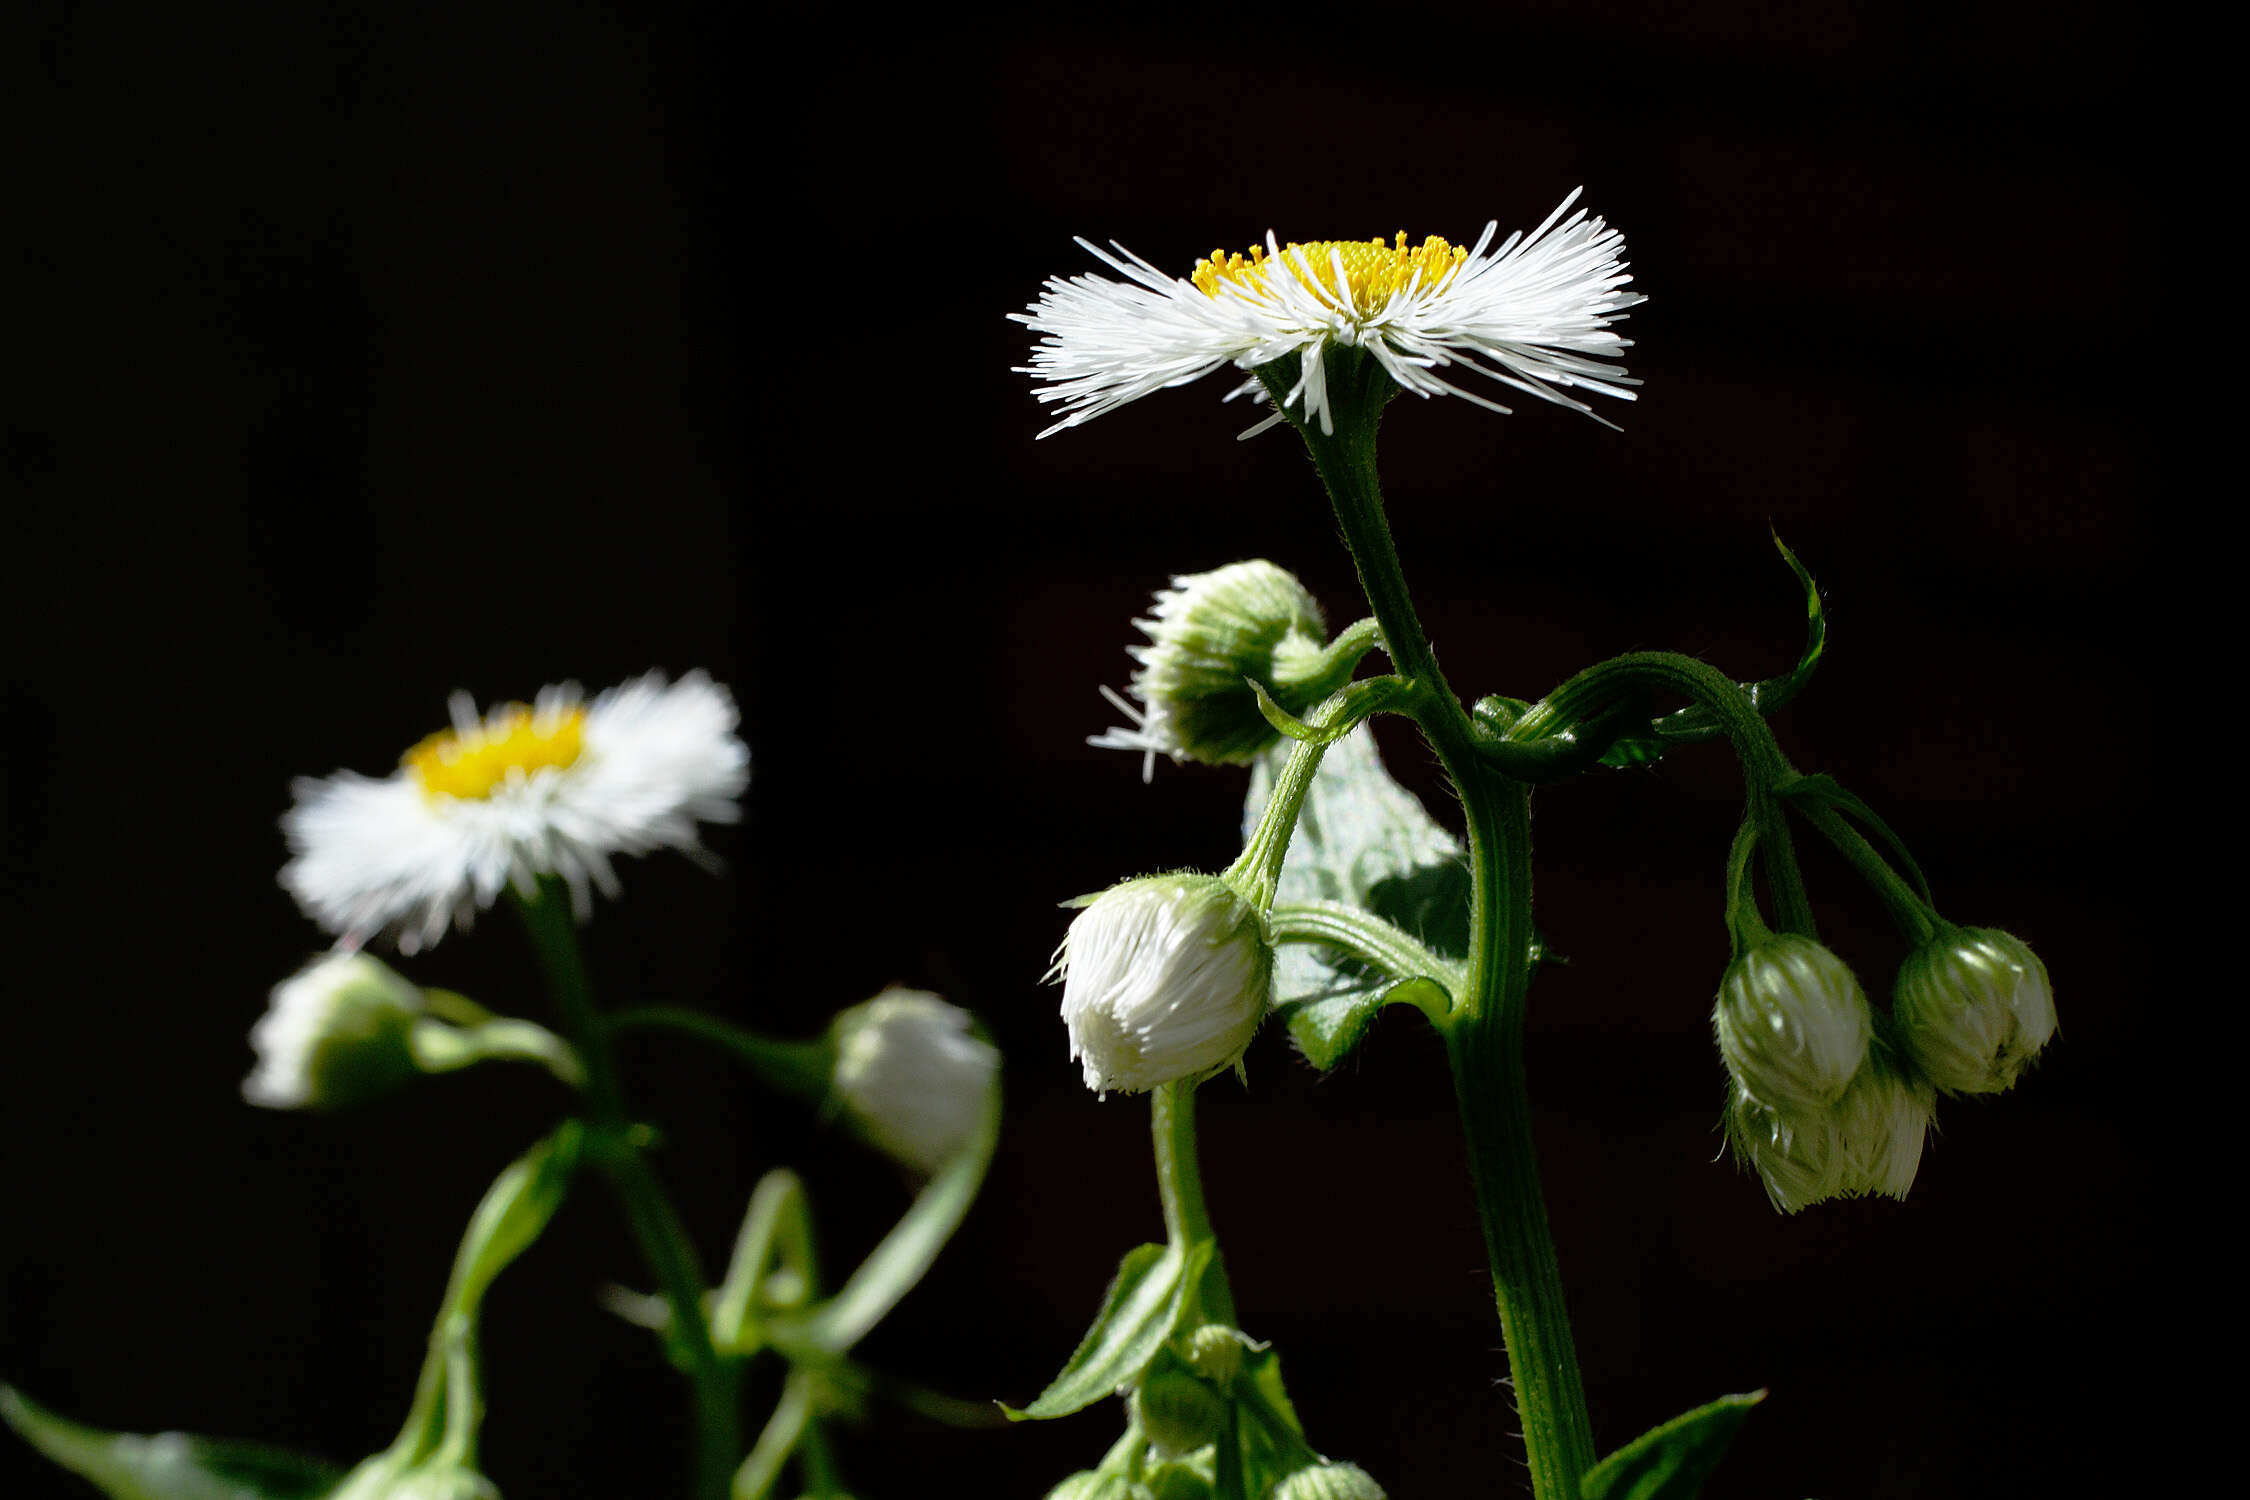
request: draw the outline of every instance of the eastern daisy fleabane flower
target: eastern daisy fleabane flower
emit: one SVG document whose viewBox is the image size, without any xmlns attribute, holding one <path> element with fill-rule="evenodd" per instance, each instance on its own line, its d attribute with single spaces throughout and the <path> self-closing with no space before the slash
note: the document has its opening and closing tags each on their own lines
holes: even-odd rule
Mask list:
<svg viewBox="0 0 2250 1500">
<path fill-rule="evenodd" d="M 1458 368 L 1589 415 L 1592 409 L 1565 391 L 1577 389 L 1631 400 L 1633 380 L 1609 360 L 1630 344 L 1609 326 L 1644 297 L 1628 291 L 1621 233 L 1581 210 L 1564 218 L 1583 190 L 1574 190 L 1535 231 L 1494 244 L 1496 220 L 1466 250 L 1435 236 L 1411 247 L 1406 239 L 1278 243 L 1273 234 L 1243 255 L 1214 250 L 1187 278 L 1173 277 L 1113 241 L 1114 254 L 1081 238 L 1076 242 L 1126 280 L 1091 274 L 1049 278 L 1038 301 L 1014 318 L 1041 336 L 1023 373 L 1051 383 L 1035 395 L 1066 413 L 1039 436 L 1077 425 L 1160 389 L 1185 384 L 1229 364 L 1245 372 L 1294 356 L 1299 368 L 1283 404 L 1334 432 L 1321 356 L 1331 345 L 1366 349 L 1401 388 L 1421 396 L 1455 395 L 1504 414 L 1511 409 L 1446 378 Z M 1264 396 L 1255 377 L 1232 393 Z M 1277 412 L 1253 432 L 1283 419 Z"/>
<path fill-rule="evenodd" d="M 280 880 L 313 920 L 352 943 L 389 932 L 404 953 L 438 941 L 452 924 L 465 927 L 509 885 L 528 896 L 542 875 L 562 878 L 582 919 L 590 910 L 592 893 L 616 894 L 615 856 L 669 848 L 700 856 L 699 823 L 734 823 L 748 775 L 748 751 L 735 732 L 738 712 L 728 691 L 698 670 L 668 685 L 661 673 L 646 674 L 584 702 L 576 683 L 544 688 L 533 705 L 507 704 L 481 716 L 465 692 L 450 699 L 452 726 L 407 750 L 397 773 L 378 779 L 347 771 L 293 783 L 296 803 L 281 821 L 292 854 Z"/>
<path fill-rule="evenodd" d="M 1811 938 L 1787 933 L 1769 937 L 1744 953 L 1726 973 L 1712 1014 L 1719 1049 L 1730 1074 L 1745 1091 L 1769 1106 L 1800 1109 L 1835 1103 L 1862 1069 L 1869 1052 L 1873 1016 L 1858 981 L 1842 960 Z"/>
<path fill-rule="evenodd" d="M 975 1033 L 968 1013 L 930 993 L 894 986 L 870 1001 L 844 1012 L 835 1022 L 834 1094 L 875 1144 L 894 1157 L 925 1174 L 935 1174 L 974 1135 L 999 1066 L 998 1050 Z"/>
<path fill-rule="evenodd" d="M 316 960 L 272 990 L 267 1013 L 254 1025 L 249 1038 L 259 1060 L 242 1088 L 250 1104 L 273 1109 L 336 1108 L 378 1095 L 417 1072 L 410 1037 L 426 1006 L 422 991 L 372 955 L 339 950 Z"/>
<path fill-rule="evenodd" d="M 1995 929 L 1958 929 L 1916 951 L 1899 970 L 1893 993 L 1893 1009 L 1905 1047 L 1924 1076 L 1949 1095 L 2006 1091 L 2055 1033 L 2057 1022 L 2050 980 L 2044 965 L 2022 940 Z"/>
</svg>

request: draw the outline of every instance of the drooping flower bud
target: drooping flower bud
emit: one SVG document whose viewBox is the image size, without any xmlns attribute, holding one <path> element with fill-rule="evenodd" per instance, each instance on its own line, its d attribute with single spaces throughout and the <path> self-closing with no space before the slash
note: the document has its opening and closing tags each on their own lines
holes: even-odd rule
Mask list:
<svg viewBox="0 0 2250 1500">
<path fill-rule="evenodd" d="M 247 1102 L 269 1108 L 334 1108 L 352 1104 L 386 1091 L 418 1071 L 409 1038 L 425 1004 L 421 990 L 365 952 L 335 952 L 317 960 L 272 990 L 267 1013 L 253 1027 L 250 1038 L 259 1060 L 242 1087 Z"/>
<path fill-rule="evenodd" d="M 1238 1062 L 1270 1004 L 1274 956 L 1262 913 L 1220 877 L 1187 873 L 1130 879 L 1085 902 L 1061 944 L 1059 966 L 1065 986 L 1061 1009 L 1087 1085 L 1097 1091 L 1141 1092 L 1184 1079 L 1200 1079 Z"/>
<path fill-rule="evenodd" d="M 996 1049 L 972 1032 L 970 1015 L 933 994 L 893 986 L 874 999 L 842 1013 L 834 1024 L 835 1057 L 832 1090 L 874 1143 L 899 1160 L 926 1174 L 933 1174 L 969 1141 L 978 1124 L 1000 1059 Z"/>
<path fill-rule="evenodd" d="M 1951 1094 L 1995 1093 L 2008 1089 L 2056 1031 L 2056 1014 L 2047 970 L 2026 944 L 2006 932 L 1990 929 L 1961 929 L 1918 950 L 1900 967 L 1893 994 L 1893 1013 L 1913 1063 L 1939 1089 Z"/>
<path fill-rule="evenodd" d="M 1815 1105 L 1796 1111 L 1784 1111 L 1765 1104 L 1737 1083 L 1730 1084 L 1728 1105 L 1724 1119 L 1725 1133 L 1738 1161 L 1756 1171 L 1776 1211 L 1791 1215 L 1811 1204 L 1838 1195 L 1843 1160 L 1838 1117 L 1831 1106 Z"/>
<path fill-rule="evenodd" d="M 1857 979 L 1839 958 L 1811 938 L 1783 933 L 1769 938 L 1744 953 L 1725 974 L 1713 1014 L 1719 1048 L 1738 1086 L 1767 1107 L 1799 1112 L 1838 1100 L 1866 1060 L 1872 1024 L 1870 1009 Z"/>
<path fill-rule="evenodd" d="M 1932 1117 L 1933 1093 L 1927 1084 L 1908 1076 L 1891 1062 L 1887 1046 L 1877 1045 L 1870 1053 L 1867 1063 L 1835 1108 L 1841 1157 L 1841 1196 L 1878 1194 L 1903 1200 L 1915 1176 Z"/>
<path fill-rule="evenodd" d="M 1209 764 L 1247 764 L 1279 737 L 1261 713 L 1249 678 L 1265 687 L 1278 706 L 1300 715 L 1349 679 L 1359 657 L 1353 652 L 1329 659 L 1325 623 L 1316 602 L 1296 577 L 1271 562 L 1255 560 L 1176 578 L 1157 595 L 1151 618 L 1134 622 L 1149 641 L 1128 651 L 1140 665 L 1128 688 L 1137 705 L 1103 691 L 1134 723 L 1088 741 L 1098 747 L 1141 751 L 1147 780 L 1157 754 Z"/>
<path fill-rule="evenodd" d="M 1272 1492 L 1273 1500 L 1386 1500 L 1386 1491 L 1369 1475 L 1356 1465 L 1345 1462 L 1324 1462 L 1297 1470 L 1283 1479 Z"/>
</svg>

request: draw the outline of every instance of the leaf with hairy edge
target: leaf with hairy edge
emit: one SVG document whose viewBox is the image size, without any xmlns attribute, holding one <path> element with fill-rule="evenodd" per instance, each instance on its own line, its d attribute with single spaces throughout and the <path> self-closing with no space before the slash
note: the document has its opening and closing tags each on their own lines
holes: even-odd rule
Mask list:
<svg viewBox="0 0 2250 1500">
<path fill-rule="evenodd" d="M 113 1500 L 317 1500 L 333 1491 L 345 1478 L 343 1471 L 314 1459 L 256 1445 L 215 1442 L 175 1432 L 147 1435 L 107 1432 L 74 1423 L 40 1407 L 11 1387 L 0 1386 L 0 1416 L 35 1448 L 59 1466 L 88 1480 Z"/>
<path fill-rule="evenodd" d="M 1724 1397 L 1669 1420 L 1600 1460 L 1582 1477 L 1582 1500 L 1695 1500 L 1750 1410 L 1767 1395 L 1760 1390 Z"/>
<path fill-rule="evenodd" d="M 1185 1290 L 1198 1283 L 1214 1248 L 1207 1240 L 1190 1250 L 1151 1244 L 1136 1247 L 1123 1258 L 1097 1318 L 1061 1373 L 1027 1409 L 1001 1408 L 1011 1420 L 1048 1419 L 1072 1414 L 1134 1382 L 1173 1332 L 1182 1310 Z"/>
<path fill-rule="evenodd" d="M 1371 732 L 1363 725 L 1330 746 L 1308 792 L 1278 881 L 1277 902 L 1341 902 L 1380 916 L 1444 957 L 1457 959 L 1467 951 L 1471 883 L 1459 844 L 1383 766 Z M 1309 1061 L 1328 1069 L 1356 1044 L 1374 1012 L 1389 1000 L 1407 998 L 1395 980 L 1316 942 L 1282 944 L 1275 967 L 1275 997 L 1285 1023 Z M 1270 750 L 1254 765 L 1245 811 L 1245 837 L 1254 830 L 1292 747 L 1285 743 Z"/>
</svg>

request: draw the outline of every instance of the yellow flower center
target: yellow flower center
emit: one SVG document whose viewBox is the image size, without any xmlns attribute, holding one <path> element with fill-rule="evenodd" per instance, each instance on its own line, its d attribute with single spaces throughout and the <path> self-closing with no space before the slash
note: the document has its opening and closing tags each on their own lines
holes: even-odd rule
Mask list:
<svg viewBox="0 0 2250 1500">
<path fill-rule="evenodd" d="M 1411 248 L 1403 230 L 1391 244 L 1382 240 L 1293 242 L 1285 247 L 1282 255 L 1325 303 L 1339 311 L 1364 315 L 1378 311 L 1396 291 L 1417 281 L 1423 289 L 1434 288 L 1450 277 L 1467 256 L 1467 250 L 1434 236 Z M 1255 290 L 1262 289 L 1272 263 L 1263 246 L 1254 246 L 1245 254 L 1217 250 L 1198 262 L 1190 280 L 1202 291 L 1215 298 L 1224 282 Z"/>
<path fill-rule="evenodd" d="M 401 760 L 430 794 L 461 798 L 483 798 L 517 771 L 528 777 L 543 769 L 568 767 L 581 757 L 585 711 L 577 705 L 558 713 L 537 714 L 525 704 L 508 704 L 494 710 L 481 724 L 466 732 L 447 730 L 429 736 L 407 751 Z"/>
</svg>

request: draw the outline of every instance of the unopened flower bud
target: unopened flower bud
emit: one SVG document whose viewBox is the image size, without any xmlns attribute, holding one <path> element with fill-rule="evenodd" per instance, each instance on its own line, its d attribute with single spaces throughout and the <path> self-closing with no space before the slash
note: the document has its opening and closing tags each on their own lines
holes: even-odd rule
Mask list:
<svg viewBox="0 0 2250 1500">
<path fill-rule="evenodd" d="M 1109 693 L 1112 703 L 1136 722 L 1089 741 L 1097 747 L 1143 751 L 1145 780 L 1157 754 L 1210 764 L 1247 764 L 1277 738 L 1245 678 L 1262 684 L 1280 707 L 1300 715 L 1349 678 L 1358 658 L 1334 662 L 1326 658 L 1326 627 L 1316 602 L 1296 577 L 1271 562 L 1256 560 L 1229 565 L 1207 573 L 1177 576 L 1157 595 L 1151 618 L 1134 622 L 1149 641 L 1128 651 L 1140 665 L 1128 688 L 1138 707 Z"/>
<path fill-rule="evenodd" d="M 1386 1493 L 1376 1481 L 1357 1465 L 1344 1462 L 1325 1462 L 1298 1470 L 1284 1478 L 1272 1491 L 1272 1500 L 1386 1500 Z"/>
<path fill-rule="evenodd" d="M 1817 1104 L 1798 1111 L 1786 1111 L 1767 1105 L 1737 1084 L 1731 1085 L 1724 1122 L 1726 1134 L 1738 1161 L 1756 1171 L 1776 1211 L 1791 1215 L 1809 1205 L 1837 1195 L 1842 1172 L 1839 1122 L 1833 1107 Z"/>
<path fill-rule="evenodd" d="M 1110 1474 L 1088 1470 L 1069 1475 L 1047 1493 L 1046 1500 L 1131 1500 L 1133 1485 L 1123 1474 Z"/>
<path fill-rule="evenodd" d="M 1841 1195 L 1879 1194 L 1903 1200 L 1915 1176 L 1932 1116 L 1933 1094 L 1928 1085 L 1907 1075 L 1893 1064 L 1886 1047 L 1879 1045 L 1871 1051 L 1866 1065 L 1836 1106 L 1842 1162 Z"/>
<path fill-rule="evenodd" d="M 391 1454 L 380 1454 L 361 1463 L 330 1496 L 328 1500 L 500 1500 L 500 1493 L 487 1477 L 451 1461 L 435 1461 L 422 1465 L 409 1465 Z"/>
<path fill-rule="evenodd" d="M 1168 1459 L 1180 1458 L 1212 1442 L 1223 1426 L 1227 1402 L 1213 1387 L 1168 1356 L 1160 1359 L 1145 1372 L 1133 1395 L 1133 1409 L 1140 1428 L 1157 1456 Z"/>
<path fill-rule="evenodd" d="M 1000 1059 L 996 1049 L 973 1033 L 968 1013 L 929 993 L 894 986 L 872 1000 L 841 1013 L 834 1025 L 833 1092 L 878 1147 L 925 1174 L 934 1173 L 969 1141 L 977 1127 Z"/>
<path fill-rule="evenodd" d="M 1064 987 L 1061 1011 L 1070 1033 L 1072 1058 L 1081 1060 L 1086 1084 L 1097 1091 L 1141 1092 L 1184 1079 L 1201 1079 L 1238 1061 L 1265 1014 L 1271 997 L 1274 956 L 1262 913 L 1220 877 L 1185 873 L 1128 880 L 1087 901 L 1067 932 L 1059 954 Z"/>
<path fill-rule="evenodd" d="M 1768 1107 L 1799 1111 L 1838 1100 L 1866 1060 L 1872 1024 L 1871 1012 L 1857 979 L 1838 957 L 1810 938 L 1784 933 L 1767 939 L 1743 954 L 1725 974 L 1713 1014 L 1719 1048 L 1738 1085 Z"/>
<path fill-rule="evenodd" d="M 1245 1350 L 1253 1345 L 1253 1341 L 1236 1328 L 1213 1323 L 1198 1326 L 1186 1341 L 1184 1355 L 1187 1363 L 1196 1373 L 1222 1390 L 1230 1386 L 1240 1371 Z"/>
<path fill-rule="evenodd" d="M 2006 932 L 1989 929 L 1961 929 L 1914 952 L 1901 967 L 1893 993 L 1893 1013 L 1912 1062 L 1936 1087 L 1953 1095 L 2006 1091 L 2056 1031 L 2056 1015 L 2047 970 L 2026 944 Z"/>
<path fill-rule="evenodd" d="M 242 1088 L 249 1103 L 271 1108 L 333 1108 L 352 1104 L 385 1091 L 418 1071 L 409 1038 L 425 1004 L 421 990 L 367 953 L 334 952 L 314 962 L 272 990 L 267 1013 L 254 1026 L 249 1037 L 259 1061 Z"/>
</svg>

